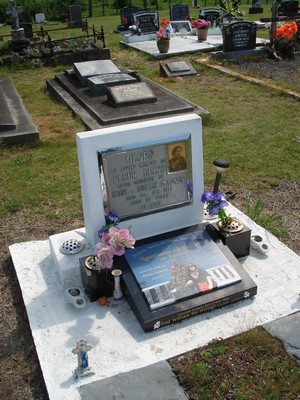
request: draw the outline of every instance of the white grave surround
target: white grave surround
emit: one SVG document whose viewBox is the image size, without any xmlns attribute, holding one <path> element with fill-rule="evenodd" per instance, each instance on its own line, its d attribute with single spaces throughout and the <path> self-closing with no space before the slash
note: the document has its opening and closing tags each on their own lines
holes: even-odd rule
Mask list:
<svg viewBox="0 0 300 400">
<path fill-rule="evenodd" d="M 213 339 L 226 338 L 240 333 L 300 310 L 300 258 L 270 233 L 256 224 L 234 207 L 230 207 L 229 212 L 247 225 L 253 233 L 260 235 L 271 251 L 265 256 L 251 249 L 249 256 L 239 259 L 242 265 L 258 286 L 258 294 L 253 298 L 244 300 L 150 332 L 145 333 L 125 300 L 115 301 L 110 297 L 110 307 L 100 307 L 97 302 L 90 303 L 87 299 L 87 308 L 77 309 L 65 300 L 65 291 L 62 286 L 50 253 L 49 241 L 36 241 L 12 244 L 9 248 L 19 281 L 34 341 L 50 400 L 80 400 L 78 388 L 82 385 L 147 366 L 205 345 Z M 96 374 L 74 381 L 72 372 L 77 366 L 77 357 L 71 352 L 82 337 L 93 347 L 89 352 L 89 364 L 94 370 Z M 77 234 L 73 231 L 65 234 L 57 234 L 56 239 L 58 243 Z M 70 262 L 79 256 L 68 256 Z M 137 391 L 141 392 L 141 388 L 137 386 Z"/>
<path fill-rule="evenodd" d="M 145 238 L 197 224 L 202 222 L 203 214 L 203 204 L 200 199 L 204 188 L 203 177 L 202 132 L 201 118 L 195 114 L 186 114 L 178 116 L 145 121 L 124 125 L 111 127 L 77 134 L 77 140 L 81 187 L 86 235 L 88 243 L 92 246 L 98 242 L 98 232 L 105 223 L 105 212 L 103 202 L 102 184 L 98 164 L 98 152 L 112 151 L 114 149 L 118 151 L 145 148 L 156 145 L 177 142 L 191 138 L 191 150 L 193 193 L 193 200 L 189 205 L 130 219 L 120 223 L 120 228 L 129 228 L 136 240 Z"/>
</svg>

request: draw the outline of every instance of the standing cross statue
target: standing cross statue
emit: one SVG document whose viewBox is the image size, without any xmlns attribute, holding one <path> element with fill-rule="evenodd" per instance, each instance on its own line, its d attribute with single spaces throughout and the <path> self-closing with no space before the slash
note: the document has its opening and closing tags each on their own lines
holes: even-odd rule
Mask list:
<svg viewBox="0 0 300 400">
<path fill-rule="evenodd" d="M 73 354 L 77 354 L 77 358 L 78 364 L 77 368 L 74 371 L 74 376 L 77 381 L 78 377 L 92 375 L 90 374 L 94 374 L 93 368 L 89 367 L 88 356 L 87 352 L 92 349 L 92 346 L 88 344 L 86 340 L 84 339 L 80 339 L 77 343 L 75 348 L 72 351 Z"/>
<path fill-rule="evenodd" d="M 11 6 L 6 8 L 6 14 L 8 15 L 12 15 L 13 19 L 13 29 L 17 29 L 16 30 L 20 28 L 18 14 L 19 14 L 23 11 L 23 7 L 21 6 L 17 6 L 15 0 L 11 0 Z"/>
</svg>

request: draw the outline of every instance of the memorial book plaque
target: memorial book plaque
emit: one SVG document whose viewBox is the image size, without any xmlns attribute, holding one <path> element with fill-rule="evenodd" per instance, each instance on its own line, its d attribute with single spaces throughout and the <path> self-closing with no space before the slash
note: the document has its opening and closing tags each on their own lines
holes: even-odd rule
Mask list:
<svg viewBox="0 0 300 400">
<path fill-rule="evenodd" d="M 210 230 L 211 224 L 202 224 L 192 227 L 138 241 L 135 246 L 135 250 L 126 252 L 122 262 L 123 268 L 124 295 L 145 332 L 160 328 L 219 308 L 241 300 L 249 299 L 257 294 L 257 286 L 228 248 L 221 241 L 214 228 Z M 200 280 L 187 278 L 187 270 L 192 267 L 192 272 L 199 270 Z M 135 254 L 141 253 L 138 257 L 144 257 L 145 250 L 145 261 L 138 266 L 138 262 L 133 260 Z M 176 246 L 177 237 L 187 238 L 183 246 Z M 180 266 L 174 275 L 172 269 L 175 263 L 183 264 L 187 269 Z M 184 260 L 179 261 L 179 254 L 183 251 L 187 252 Z M 189 253 L 200 253 L 195 257 L 189 257 Z M 148 269 L 148 262 L 153 259 L 152 267 Z M 213 287 L 208 281 L 207 277 L 214 281 Z M 160 243 L 170 243 L 165 248 Z M 195 237 L 200 239 L 195 245 L 194 241 Z M 186 249 L 180 251 L 180 247 Z M 149 286 L 156 281 L 155 285 Z"/>
<path fill-rule="evenodd" d="M 145 103 L 152 103 L 158 101 L 156 96 L 147 84 L 146 82 L 140 82 L 138 83 L 130 84 L 118 86 L 108 87 L 107 99 L 110 104 L 115 107 L 122 107 L 130 105 Z"/>
<path fill-rule="evenodd" d="M 142 245 L 125 253 L 125 257 L 141 290 L 145 297 L 151 310 L 192 297 L 205 294 L 211 291 L 240 282 L 241 278 L 234 268 L 205 230 L 201 230 L 172 237 L 148 244 Z"/>
</svg>

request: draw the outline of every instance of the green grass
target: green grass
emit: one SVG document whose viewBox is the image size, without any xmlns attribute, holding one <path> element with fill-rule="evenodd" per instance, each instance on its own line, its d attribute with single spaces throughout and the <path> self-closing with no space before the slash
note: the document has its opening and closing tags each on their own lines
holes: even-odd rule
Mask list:
<svg viewBox="0 0 300 400">
<path fill-rule="evenodd" d="M 226 340 L 215 340 L 203 347 L 178 357 L 174 357 L 169 361 L 174 371 L 189 397 L 194 400 L 222 400 L 226 399 L 243 400 L 255 400 L 259 399 L 266 400 L 296 400 L 300 390 L 300 368 L 288 354 L 284 351 L 280 342 L 273 338 L 261 328 L 256 328 Z"/>
</svg>

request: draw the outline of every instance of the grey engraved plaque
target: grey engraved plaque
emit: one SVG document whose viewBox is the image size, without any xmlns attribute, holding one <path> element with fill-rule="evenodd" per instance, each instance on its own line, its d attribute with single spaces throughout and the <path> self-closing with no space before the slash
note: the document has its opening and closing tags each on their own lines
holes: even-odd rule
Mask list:
<svg viewBox="0 0 300 400">
<path fill-rule="evenodd" d="M 110 87 L 108 89 L 107 99 L 114 107 L 118 107 L 127 106 L 132 104 L 145 103 L 149 103 L 156 102 L 157 98 L 146 82 L 140 82 L 138 83 L 130 84 L 118 86 Z"/>
<path fill-rule="evenodd" d="M 191 170 L 190 139 L 173 143 L 140 148 L 132 150 L 123 151 L 112 151 L 101 154 L 104 178 L 105 182 L 108 203 L 108 207 L 122 219 L 134 217 L 140 215 L 156 212 L 190 204 L 191 200 L 188 188 L 191 178 L 189 174 Z"/>
<path fill-rule="evenodd" d="M 167 65 L 170 71 L 173 72 L 183 72 L 190 71 L 190 67 L 189 66 L 186 62 L 187 61 L 176 61 L 174 62 L 168 62 Z"/>
</svg>

